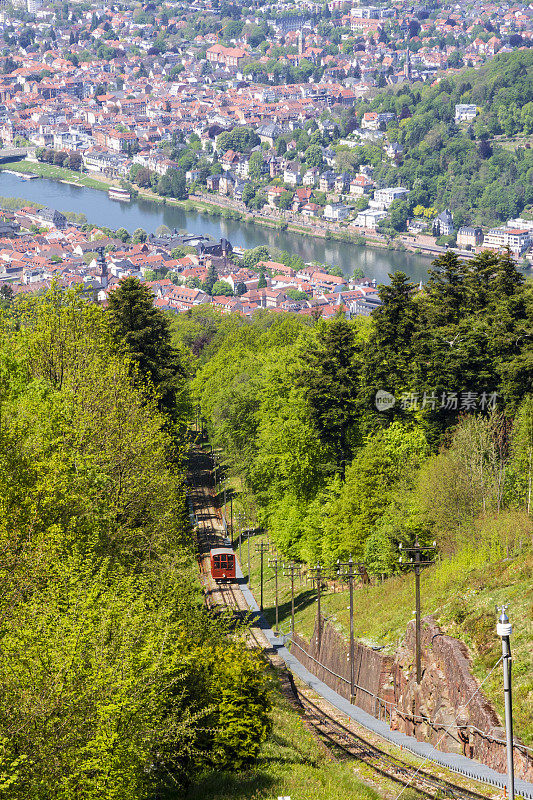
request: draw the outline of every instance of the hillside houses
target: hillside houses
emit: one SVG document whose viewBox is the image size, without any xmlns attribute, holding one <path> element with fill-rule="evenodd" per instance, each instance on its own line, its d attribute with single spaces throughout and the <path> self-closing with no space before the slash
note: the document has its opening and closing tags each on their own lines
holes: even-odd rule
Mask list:
<svg viewBox="0 0 533 800">
<path fill-rule="evenodd" d="M 307 227 L 391 232 L 387 225 L 399 202 L 407 200 L 414 214 L 408 191 L 415 181 L 398 168 L 405 165 L 416 137 L 404 134 L 414 110 L 409 85 L 417 81 L 435 85 L 462 65 L 478 67 L 499 54 L 530 47 L 533 36 L 531 8 L 523 3 L 488 7 L 477 1 L 462 7 L 445 2 L 438 7 L 413 6 L 403 2 L 374 6 L 331 0 L 326 7 L 307 0 L 296 10 L 292 4 L 269 2 L 247 8 L 242 17 L 233 5 L 231 21 L 213 0 L 197 0 L 191 5 L 178 0 L 172 7 L 88 7 L 72 18 L 58 20 L 54 7 L 31 0 L 31 19 L 9 18 L 10 55 L 0 56 L 0 136 L 4 145 L 23 142 L 31 157 L 118 183 L 124 180 L 168 198 L 185 199 L 190 192 L 237 213 L 262 214 L 284 225 L 296 216 Z M 454 102 L 446 111 L 448 123 L 458 125 L 462 135 L 484 123 L 484 105 Z M 437 237 L 455 235 L 442 217 L 445 209 L 434 199 L 435 215 L 400 224 L 397 233 L 434 232 Z M 405 106 L 375 100 L 378 89 L 405 92 Z M 468 246 L 480 247 L 479 236 L 461 233 Z M 35 224 L 60 228 L 61 219 L 35 220 Z M 376 176 L 357 159 L 358 154 L 376 164 Z M 489 241 L 498 246 L 498 234 L 489 231 Z M 27 26 L 35 33 L 34 41 L 27 41 Z M 246 127 L 247 137 L 234 134 Z M 512 246 L 525 247 L 520 237 Z"/>
</svg>

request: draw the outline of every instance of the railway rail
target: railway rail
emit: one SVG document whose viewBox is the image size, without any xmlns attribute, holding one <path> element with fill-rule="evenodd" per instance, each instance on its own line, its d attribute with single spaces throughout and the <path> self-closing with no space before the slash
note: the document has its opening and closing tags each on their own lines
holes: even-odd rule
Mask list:
<svg viewBox="0 0 533 800">
<path fill-rule="evenodd" d="M 408 786 L 429 797 L 452 798 L 467 800 L 487 800 L 485 795 L 462 787 L 415 767 L 388 753 L 354 732 L 310 699 L 306 694 L 296 689 L 298 698 L 306 712 L 307 718 L 319 737 L 323 739 L 335 750 L 339 751 L 342 758 L 354 758 L 364 762 L 382 775 L 398 783 Z"/>
<path fill-rule="evenodd" d="M 364 763 L 377 773 L 397 784 L 412 788 L 422 795 L 439 800 L 486 800 L 489 796 L 451 782 L 439 776 L 432 774 L 389 753 L 338 720 L 311 697 L 312 693 L 308 687 L 297 687 L 282 659 L 273 652 L 267 638 L 252 623 L 249 628 L 250 643 L 260 648 L 276 668 L 284 667 L 290 680 L 282 682 L 290 687 L 293 701 L 297 704 L 304 721 L 335 758 L 342 760 L 352 759 Z M 217 513 L 209 486 L 211 472 L 207 465 L 209 461 L 208 456 L 197 451 L 191 457 L 191 469 L 188 474 L 189 494 L 195 513 L 199 570 L 204 588 L 206 604 L 212 609 L 225 607 L 244 615 L 249 610 L 244 595 L 235 584 L 228 582 L 215 583 L 211 577 L 209 553 L 210 549 L 226 543 L 222 522 Z"/>
</svg>

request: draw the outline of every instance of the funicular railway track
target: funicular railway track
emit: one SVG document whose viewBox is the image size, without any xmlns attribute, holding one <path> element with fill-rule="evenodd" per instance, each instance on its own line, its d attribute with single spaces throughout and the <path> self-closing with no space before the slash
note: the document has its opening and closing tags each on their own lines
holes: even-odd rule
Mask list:
<svg viewBox="0 0 533 800">
<path fill-rule="evenodd" d="M 207 455 L 196 449 L 191 454 L 188 477 L 189 493 L 197 522 L 196 530 L 199 571 L 204 589 L 206 605 L 212 609 L 232 609 L 243 618 L 247 613 L 251 623 L 249 627 L 250 644 L 261 649 L 276 668 L 282 667 L 287 679 L 282 682 L 292 695 L 291 699 L 299 708 L 305 723 L 327 748 L 333 758 L 340 760 L 352 759 L 363 763 L 382 776 L 396 783 L 413 789 L 420 794 L 438 800 L 449 798 L 453 800 L 486 800 L 495 793 L 487 787 L 490 794 L 483 794 L 451 782 L 437 775 L 432 774 L 391 754 L 349 727 L 350 720 L 345 724 L 324 708 L 309 687 L 302 685 L 297 687 L 291 673 L 287 670 L 283 661 L 272 649 L 267 639 L 253 623 L 254 612 L 250 612 L 242 591 L 232 582 L 215 583 L 211 576 L 209 555 L 210 549 L 226 543 L 223 526 L 210 487 L 212 481 L 210 460 Z"/>
<path fill-rule="evenodd" d="M 362 761 L 384 776 L 398 783 L 411 787 L 420 793 L 432 798 L 464 798 L 464 800 L 487 800 L 487 796 L 472 790 L 457 785 L 413 766 L 390 754 L 356 733 L 315 703 L 304 693 L 297 690 L 298 698 L 306 712 L 308 720 L 318 734 L 334 751 L 338 751 L 342 759 L 353 758 Z"/>
</svg>

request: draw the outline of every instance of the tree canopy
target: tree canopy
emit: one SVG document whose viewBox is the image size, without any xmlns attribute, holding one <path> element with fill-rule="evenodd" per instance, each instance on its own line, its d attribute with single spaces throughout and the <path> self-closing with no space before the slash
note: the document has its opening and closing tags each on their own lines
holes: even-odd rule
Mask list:
<svg viewBox="0 0 533 800">
<path fill-rule="evenodd" d="M 269 726 L 267 693 L 261 665 L 240 636 L 202 610 L 196 579 L 196 565 L 186 511 L 184 473 L 185 439 L 171 431 L 153 396 L 139 383 L 132 355 L 118 338 L 109 312 L 55 286 L 46 295 L 19 297 L 3 315 L 0 345 L 2 418 L 0 446 L 1 523 L 0 664 L 0 737 L 2 741 L 2 792 L 14 800 L 40 797 L 139 800 L 181 792 L 203 769 L 230 770 L 252 763 Z"/>
<path fill-rule="evenodd" d="M 342 312 L 332 321 L 262 311 L 250 321 L 235 315 L 220 319 L 201 308 L 179 316 L 173 323 L 174 336 L 191 350 L 194 360 L 193 394 L 199 403 L 213 441 L 243 481 L 245 495 L 259 523 L 267 526 L 281 553 L 293 559 L 330 564 L 351 554 L 365 560 L 368 569 L 385 575 L 398 570 L 398 544 L 411 542 L 414 536 L 436 538 L 444 549 L 455 548 L 476 534 L 471 524 L 482 507 L 495 513 L 505 508 L 524 509 L 531 467 L 527 461 L 533 367 L 533 291 L 508 254 L 482 253 L 467 262 L 450 251 L 434 260 L 428 282 L 421 292 L 400 272 L 392 273 L 390 283 L 378 288 L 382 303 L 370 318 L 343 319 Z M 453 492 L 450 485 L 469 446 L 474 453 Z M 471 481 L 479 481 L 477 459 L 484 459 L 484 483 L 473 499 Z M 244 256 L 251 266 L 265 256 L 249 250 Z M 439 497 L 439 509 L 427 503 L 427 492 Z M 455 512 L 449 506 L 447 495 L 456 497 Z"/>
<path fill-rule="evenodd" d="M 185 411 L 183 394 L 184 368 L 177 350 L 171 345 L 170 323 L 164 313 L 153 304 L 154 296 L 150 289 L 140 282 L 137 278 L 130 277 L 123 280 L 118 287 L 110 294 L 109 301 L 110 322 L 114 333 L 125 345 L 141 377 L 150 382 L 157 392 L 160 409 L 169 415 L 171 419 L 176 420 L 183 417 Z"/>
</svg>

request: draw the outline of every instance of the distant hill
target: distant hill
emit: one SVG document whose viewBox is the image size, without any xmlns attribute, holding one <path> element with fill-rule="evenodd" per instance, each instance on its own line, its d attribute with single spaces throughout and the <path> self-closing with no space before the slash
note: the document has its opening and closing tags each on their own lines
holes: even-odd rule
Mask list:
<svg viewBox="0 0 533 800">
<path fill-rule="evenodd" d="M 410 212 L 416 205 L 448 207 L 453 211 L 458 224 L 497 224 L 519 215 L 533 203 L 533 151 L 530 146 L 533 142 L 533 50 L 521 50 L 506 54 L 502 54 L 480 69 L 467 69 L 429 85 L 415 84 L 380 93 L 370 104 L 363 107 L 360 113 L 371 110 L 395 112 L 397 119 L 387 125 L 387 135 L 391 142 L 399 142 L 405 149 L 404 159 L 399 167 L 384 158 L 380 148 L 367 144 L 364 155 L 376 166 L 375 177 L 389 185 L 405 185 L 412 190 L 408 202 Z M 477 106 L 477 116 L 471 122 L 455 124 L 455 108 L 456 104 L 471 104 Z M 516 137 L 516 142 L 509 142 L 509 137 Z"/>
</svg>

